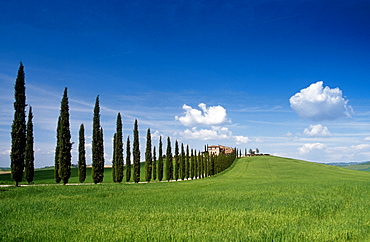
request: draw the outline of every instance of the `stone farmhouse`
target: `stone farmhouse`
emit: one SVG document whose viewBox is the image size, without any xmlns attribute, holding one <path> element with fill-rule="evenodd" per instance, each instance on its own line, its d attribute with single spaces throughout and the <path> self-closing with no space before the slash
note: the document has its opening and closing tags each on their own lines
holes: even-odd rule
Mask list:
<svg viewBox="0 0 370 242">
<path fill-rule="evenodd" d="M 222 153 L 229 154 L 231 154 L 234 150 L 234 148 L 224 146 L 220 145 L 216 145 L 218 146 L 208 146 L 208 153 L 211 155 L 218 155 Z"/>
</svg>

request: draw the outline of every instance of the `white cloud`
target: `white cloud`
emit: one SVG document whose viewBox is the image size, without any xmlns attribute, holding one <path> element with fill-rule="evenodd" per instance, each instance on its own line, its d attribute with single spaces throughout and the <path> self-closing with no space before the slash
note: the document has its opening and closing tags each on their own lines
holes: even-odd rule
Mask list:
<svg viewBox="0 0 370 242">
<path fill-rule="evenodd" d="M 232 137 L 235 139 L 236 144 L 240 144 L 247 143 L 251 140 L 247 137 L 243 136 L 236 136 Z"/>
<path fill-rule="evenodd" d="M 196 126 L 191 129 L 186 129 L 183 133 L 182 131 L 181 135 L 188 139 L 207 140 L 223 140 L 230 139 L 235 140 L 236 144 L 247 143 L 249 140 L 249 138 L 244 136 L 234 136 L 230 130 L 226 127 L 211 126 L 213 127 L 210 129 L 202 129 L 198 130 Z"/>
<path fill-rule="evenodd" d="M 206 104 L 202 103 L 201 103 L 197 106 L 202 110 L 195 109 L 185 104 L 181 107 L 185 110 L 185 116 L 180 117 L 176 116 L 175 119 L 181 122 L 183 125 L 187 126 L 200 125 L 198 124 L 209 125 L 220 125 L 224 123 L 228 122 L 227 116 L 226 109 L 219 105 L 217 106 L 212 106 L 208 108 L 207 109 Z"/>
<path fill-rule="evenodd" d="M 363 139 L 366 141 L 370 141 L 370 136 Z"/>
<path fill-rule="evenodd" d="M 326 145 L 322 143 L 307 143 L 309 144 L 304 144 L 302 147 L 298 148 L 299 153 L 302 154 L 307 154 L 313 152 L 322 151 L 326 149 Z"/>
<path fill-rule="evenodd" d="M 323 87 L 323 81 L 318 82 L 313 84 L 297 93 L 289 99 L 291 107 L 300 117 L 315 121 L 328 120 L 333 120 L 342 117 L 350 117 L 352 111 L 352 107 L 348 105 L 348 101 L 343 97 L 342 92 L 339 88 L 335 88 Z"/>
<path fill-rule="evenodd" d="M 314 137 L 318 136 L 325 137 L 331 136 L 331 134 L 327 127 L 325 126 L 320 125 L 322 124 L 318 124 L 316 125 L 310 125 L 310 127 L 305 129 L 304 132 L 305 135 Z"/>
</svg>

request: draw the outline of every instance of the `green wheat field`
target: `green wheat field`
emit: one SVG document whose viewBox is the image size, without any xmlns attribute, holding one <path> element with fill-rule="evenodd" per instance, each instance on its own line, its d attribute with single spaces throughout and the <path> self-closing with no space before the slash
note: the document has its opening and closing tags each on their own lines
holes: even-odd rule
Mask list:
<svg viewBox="0 0 370 242">
<path fill-rule="evenodd" d="M 175 182 L 157 182 L 134 184 L 130 183 L 114 184 L 106 173 L 105 183 L 94 185 L 72 186 L 60 185 L 17 187 L 0 187 L 0 212 L 1 216 L 0 241 L 370 241 L 370 173 L 285 158 L 260 156 L 254 157 L 240 158 L 226 171 L 213 177 L 198 180 Z M 42 178 L 49 183 L 53 180 L 52 176 Z M 42 172 L 38 171 L 35 181 Z M 0 180 L 4 180 L 4 175 L 0 175 Z"/>
</svg>

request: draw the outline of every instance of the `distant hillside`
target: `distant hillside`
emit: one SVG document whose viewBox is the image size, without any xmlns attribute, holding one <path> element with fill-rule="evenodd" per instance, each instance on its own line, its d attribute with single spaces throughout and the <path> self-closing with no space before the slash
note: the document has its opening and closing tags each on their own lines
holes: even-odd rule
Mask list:
<svg viewBox="0 0 370 242">
<path fill-rule="evenodd" d="M 366 163 L 368 162 L 335 162 L 331 163 L 322 163 L 322 164 L 334 166 L 341 167 L 345 167 L 351 165 L 357 165 Z"/>
<path fill-rule="evenodd" d="M 344 168 L 353 170 L 362 171 L 370 171 L 370 161 L 367 161 L 369 162 L 365 162 L 356 164 L 352 164 L 345 166 L 341 166 Z"/>
</svg>

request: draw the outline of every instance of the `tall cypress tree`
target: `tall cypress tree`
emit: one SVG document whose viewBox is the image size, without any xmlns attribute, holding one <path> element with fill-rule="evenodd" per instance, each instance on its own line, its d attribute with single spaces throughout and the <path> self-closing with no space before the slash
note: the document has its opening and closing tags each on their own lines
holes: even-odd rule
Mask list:
<svg viewBox="0 0 370 242">
<path fill-rule="evenodd" d="M 184 146 L 182 142 L 181 147 L 180 163 L 180 169 L 181 179 L 184 180 L 185 178 L 185 155 Z"/>
<path fill-rule="evenodd" d="M 162 136 L 160 136 L 159 144 L 159 148 L 158 165 L 158 180 L 161 181 L 163 180 L 163 156 L 162 151 L 163 153 L 162 148 L 163 147 L 162 140 Z"/>
<path fill-rule="evenodd" d="M 85 141 L 85 137 L 84 124 L 82 124 L 80 125 L 79 134 L 79 144 L 78 149 L 79 153 L 78 164 L 78 170 L 79 182 L 82 183 L 85 181 L 86 177 L 86 158 Z"/>
<path fill-rule="evenodd" d="M 152 169 L 153 167 L 152 172 L 153 180 L 155 181 L 157 178 L 157 167 L 156 152 L 156 148 L 154 145 L 153 150 L 153 154 Z"/>
<path fill-rule="evenodd" d="M 195 171 L 194 167 L 195 163 L 194 162 L 194 158 L 193 149 L 191 149 L 191 153 L 190 164 L 190 178 L 193 179 L 194 179 L 194 171 Z"/>
<path fill-rule="evenodd" d="M 103 130 L 100 125 L 100 115 L 99 96 L 97 96 L 94 108 L 93 126 L 92 145 L 92 177 L 93 181 L 95 184 L 100 183 L 103 181 L 104 173 L 104 157 L 103 136 Z"/>
<path fill-rule="evenodd" d="M 32 112 L 32 108 L 30 105 L 29 110 L 29 112 L 27 124 L 26 145 L 25 152 L 25 177 L 27 182 L 30 183 L 33 181 L 34 175 L 34 151 L 33 146 L 34 142 L 33 131 L 33 124 L 32 120 L 33 116 Z"/>
<path fill-rule="evenodd" d="M 168 137 L 167 140 L 166 160 L 166 177 L 167 181 L 169 181 L 173 179 L 173 162 L 172 157 L 171 144 L 170 137 Z"/>
<path fill-rule="evenodd" d="M 24 165 L 24 160 L 26 141 L 26 132 L 25 109 L 26 105 L 25 86 L 25 78 L 24 67 L 21 61 L 15 84 L 15 91 L 14 95 L 15 99 L 14 106 L 14 118 L 11 133 L 12 143 L 10 156 L 11 160 L 11 177 L 15 182 L 15 186 L 18 186 L 18 183 L 22 181 Z"/>
<path fill-rule="evenodd" d="M 123 142 L 122 125 L 122 121 L 120 113 L 118 113 L 117 117 L 116 126 L 115 145 L 115 150 L 114 154 L 115 154 L 114 166 L 115 178 L 115 182 L 121 183 L 123 179 L 123 158 L 124 160 L 123 153 Z"/>
<path fill-rule="evenodd" d="M 139 137 L 138 124 L 137 120 L 135 120 L 133 134 L 134 134 L 133 149 L 133 163 L 134 167 L 133 178 L 134 182 L 137 183 L 140 181 L 140 154 L 139 141 Z"/>
<path fill-rule="evenodd" d="M 130 145 L 130 141 L 129 136 L 128 136 L 126 144 L 126 182 L 129 182 L 131 178 L 131 156 Z"/>
<path fill-rule="evenodd" d="M 191 166 L 190 165 L 190 158 L 189 149 L 189 145 L 187 145 L 186 152 L 185 168 L 186 179 L 189 179 L 190 175 Z"/>
<path fill-rule="evenodd" d="M 178 180 L 179 176 L 180 167 L 180 163 L 179 150 L 178 142 L 176 139 L 175 146 L 175 156 L 174 154 L 175 162 L 175 177 L 174 177 L 176 181 Z"/>
<path fill-rule="evenodd" d="M 60 117 L 60 128 L 59 135 L 60 135 L 59 139 L 60 143 L 58 156 L 59 168 L 58 172 L 60 177 L 64 184 L 68 183 L 68 181 L 71 175 L 71 155 L 72 143 L 70 142 L 71 136 L 70 132 L 69 111 L 69 105 L 67 92 L 67 88 L 64 89 L 63 97 L 61 102 Z"/>
<path fill-rule="evenodd" d="M 198 177 L 198 169 L 199 165 L 198 160 L 197 152 L 198 151 L 194 150 L 194 167 L 195 171 L 194 174 L 196 180 Z"/>
<path fill-rule="evenodd" d="M 145 160 L 145 178 L 147 182 L 150 182 L 151 178 L 152 170 L 152 159 L 151 142 L 151 137 L 150 128 L 148 128 L 147 135 L 146 139 L 147 139 L 146 145 Z"/>
<path fill-rule="evenodd" d="M 55 152 L 54 165 L 54 176 L 56 183 L 59 183 L 61 181 L 61 177 L 59 175 L 59 157 L 60 143 L 60 139 L 61 135 L 60 134 L 61 122 L 61 118 L 59 115 L 57 127 L 57 130 L 56 141 L 57 139 Z"/>
</svg>

